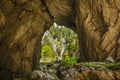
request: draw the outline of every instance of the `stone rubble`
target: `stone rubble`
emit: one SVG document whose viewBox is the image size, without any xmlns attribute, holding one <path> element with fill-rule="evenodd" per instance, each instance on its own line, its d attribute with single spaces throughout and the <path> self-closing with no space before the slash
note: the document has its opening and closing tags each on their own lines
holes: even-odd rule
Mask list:
<svg viewBox="0 0 120 80">
<path fill-rule="evenodd" d="M 70 68 L 64 65 L 65 66 L 59 65 L 56 69 L 56 66 L 52 65 L 54 66 L 49 66 L 45 65 L 43 66 L 38 66 L 40 67 L 36 69 L 38 70 L 34 70 L 30 75 L 30 80 L 120 80 L 120 74 L 119 76 L 120 72 L 120 69 L 116 70 L 118 69 L 114 70 L 108 69 L 106 67 L 106 69 L 102 67 L 94 67 L 81 65 L 79 66 L 74 66 Z"/>
</svg>

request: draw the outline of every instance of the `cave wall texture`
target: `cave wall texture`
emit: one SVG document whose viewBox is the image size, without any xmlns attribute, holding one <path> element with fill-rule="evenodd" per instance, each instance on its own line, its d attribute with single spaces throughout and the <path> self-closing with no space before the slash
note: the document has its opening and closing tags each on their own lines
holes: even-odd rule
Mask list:
<svg viewBox="0 0 120 80">
<path fill-rule="evenodd" d="M 107 57 L 111 56 L 115 61 L 120 61 L 120 0 L 0 0 L 0 73 L 1 71 L 0 76 L 5 76 L 8 72 L 23 76 L 27 75 L 37 64 L 40 58 L 41 38 L 45 31 L 55 22 L 58 24 L 67 26 L 73 30 L 78 34 L 80 47 L 80 61 L 104 61 Z"/>
<path fill-rule="evenodd" d="M 120 0 L 86 0 L 78 0 L 76 1 L 78 6 L 77 5 L 76 16 L 76 21 L 77 31 L 79 36 L 81 56 L 82 60 L 93 61 L 104 61 L 107 57 L 111 56 L 115 61 L 120 61 L 120 11 Z"/>
</svg>

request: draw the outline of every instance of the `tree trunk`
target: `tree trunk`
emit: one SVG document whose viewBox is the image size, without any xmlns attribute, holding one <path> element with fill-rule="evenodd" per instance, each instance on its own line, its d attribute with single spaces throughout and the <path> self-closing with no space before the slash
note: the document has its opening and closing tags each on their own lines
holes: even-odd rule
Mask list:
<svg viewBox="0 0 120 80">
<path fill-rule="evenodd" d="M 0 74 L 0 79 L 3 75 L 3 77 L 10 74 L 7 72 L 14 73 L 17 75 L 25 76 L 26 75 L 30 72 L 31 72 L 32 68 L 39 62 L 40 55 L 41 39 L 44 32 L 48 26 L 50 26 L 52 22 L 51 23 L 51 18 L 48 13 L 46 8 L 43 3 L 42 0 L 31 0 L 33 1 L 27 0 L 1 0 L 0 3 Z M 10 80 L 9 77 L 8 79 L 4 79 L 6 80 Z M 5 74 L 2 74 L 3 73 Z"/>
<path fill-rule="evenodd" d="M 80 61 L 104 61 L 107 57 L 111 57 L 116 61 L 120 61 L 120 11 L 120 0 L 76 0 L 76 20 L 77 32 L 79 37 L 80 45 Z"/>
</svg>

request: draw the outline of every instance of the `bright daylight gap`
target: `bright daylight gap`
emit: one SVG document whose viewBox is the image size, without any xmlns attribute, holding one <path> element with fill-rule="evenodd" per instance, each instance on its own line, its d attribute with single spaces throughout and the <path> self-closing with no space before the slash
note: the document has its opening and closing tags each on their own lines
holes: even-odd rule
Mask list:
<svg viewBox="0 0 120 80">
<path fill-rule="evenodd" d="M 78 38 L 76 33 L 70 29 L 64 26 L 61 26 L 55 23 L 50 27 L 50 29 L 45 32 L 42 38 L 42 42 L 41 40 L 42 46 L 41 57 L 40 62 L 55 62 L 63 60 L 77 59 L 78 57 L 79 49 L 78 42 Z"/>
</svg>

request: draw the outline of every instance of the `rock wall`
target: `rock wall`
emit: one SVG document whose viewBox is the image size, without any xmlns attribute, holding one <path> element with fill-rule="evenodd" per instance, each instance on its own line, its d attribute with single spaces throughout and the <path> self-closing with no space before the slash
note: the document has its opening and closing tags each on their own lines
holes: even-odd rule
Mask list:
<svg viewBox="0 0 120 80">
<path fill-rule="evenodd" d="M 80 45 L 80 50 L 81 54 L 80 57 L 80 61 L 104 61 L 107 57 L 111 57 L 116 61 L 120 61 L 120 11 L 119 13 L 120 7 L 120 0 L 86 0 L 76 0 L 76 20 L 77 32 L 79 37 Z"/>
<path fill-rule="evenodd" d="M 119 2 L 120 4 L 119 0 L 107 1 L 109 0 L 90 0 L 92 1 L 84 0 L 53 0 L 55 1 L 49 0 L 44 0 L 45 5 L 46 5 L 50 15 L 54 18 L 52 19 L 59 24 L 65 25 L 77 32 L 79 38 L 80 50 L 80 61 L 103 61 L 108 57 L 112 57 L 115 61 L 119 61 L 120 59 L 120 24 L 119 16 L 120 18 L 119 11 L 120 9 Z"/>
<path fill-rule="evenodd" d="M 73 29 L 77 33 L 79 37 L 80 51 L 80 61 L 104 61 L 107 57 L 111 56 L 115 61 L 120 61 L 120 13 L 119 15 L 120 9 L 120 0 L 67 0 L 0 0 L 0 73 L 4 72 L 5 72 L 5 74 L 1 74 L 0 74 L 0 78 L 1 76 L 5 77 L 5 75 L 7 73 L 11 74 L 12 73 L 20 75 L 21 74 L 24 76 L 28 74 L 35 66 L 38 62 L 40 58 L 41 38 L 46 29 L 49 29 L 49 27 L 54 21 L 59 24 L 68 26 L 69 28 Z"/>
<path fill-rule="evenodd" d="M 43 34 L 46 29 L 49 29 L 49 27 L 52 23 L 52 20 L 50 16 L 47 11 L 47 10 L 42 1 L 43 0 L 0 0 L 0 73 L 6 73 L 6 75 L 10 75 L 9 74 L 8 72 L 23 76 L 23 75 L 27 75 L 39 61 L 40 57 L 41 39 Z M 3 76 L 5 77 L 5 74 L 1 74 L 0 77 Z M 8 80 L 10 80 L 9 77 Z M 5 80 L 7 80 L 6 78 Z"/>
<path fill-rule="evenodd" d="M 69 28 L 70 28 L 76 32 L 75 19 L 75 6 L 74 8 L 75 4 L 75 0 L 43 0 L 48 10 L 50 15 L 53 17 L 54 22 L 55 22 L 60 25 L 64 25 Z"/>
</svg>

